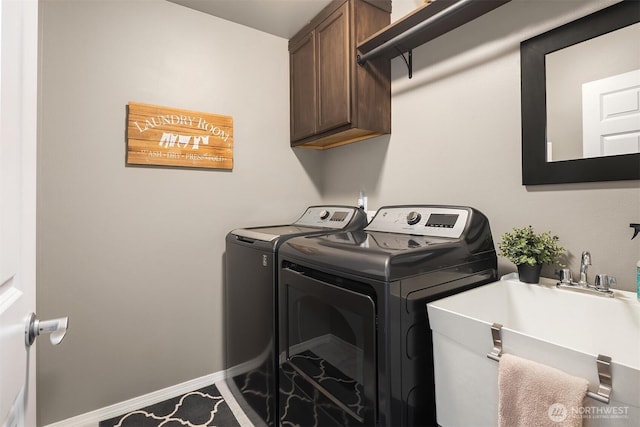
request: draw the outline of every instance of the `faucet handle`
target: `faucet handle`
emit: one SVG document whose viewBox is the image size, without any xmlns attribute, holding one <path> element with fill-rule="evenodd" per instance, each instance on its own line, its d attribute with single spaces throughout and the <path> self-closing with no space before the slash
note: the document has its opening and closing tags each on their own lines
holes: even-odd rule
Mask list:
<svg viewBox="0 0 640 427">
<path fill-rule="evenodd" d="M 556 270 L 556 275 L 558 275 L 561 283 L 571 283 L 572 281 L 572 275 L 571 270 L 567 268 L 562 268 L 564 269 Z"/>
<path fill-rule="evenodd" d="M 595 280 L 595 285 L 596 289 L 606 291 L 610 290 L 610 286 L 618 284 L 617 283 L 616 278 L 612 276 L 608 276 L 607 274 L 597 274 Z"/>
</svg>

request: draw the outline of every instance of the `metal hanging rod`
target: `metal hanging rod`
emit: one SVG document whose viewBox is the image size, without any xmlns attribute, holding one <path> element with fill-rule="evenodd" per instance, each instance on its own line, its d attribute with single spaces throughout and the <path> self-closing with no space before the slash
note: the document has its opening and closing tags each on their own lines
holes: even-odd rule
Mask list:
<svg viewBox="0 0 640 427">
<path fill-rule="evenodd" d="M 413 27 L 387 41 L 363 55 L 357 55 L 356 61 L 360 65 L 362 65 L 371 59 L 395 47 L 411 37 L 424 30 L 430 26 L 435 24 L 466 7 L 477 0 L 462 0 L 430 17 Z"/>
</svg>

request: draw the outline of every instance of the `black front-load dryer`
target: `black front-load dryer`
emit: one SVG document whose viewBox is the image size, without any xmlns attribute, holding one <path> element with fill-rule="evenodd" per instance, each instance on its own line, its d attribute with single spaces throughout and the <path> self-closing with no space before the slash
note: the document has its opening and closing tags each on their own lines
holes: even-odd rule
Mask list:
<svg viewBox="0 0 640 427">
<path fill-rule="evenodd" d="M 254 425 L 277 426 L 278 375 L 277 370 L 277 287 L 278 273 L 277 250 L 287 240 L 294 237 L 328 234 L 363 229 L 367 224 L 366 214 L 362 209 L 345 206 L 311 206 L 292 224 L 235 229 L 227 234 L 226 241 L 225 320 L 226 328 L 225 383 L 240 407 Z"/>
<path fill-rule="evenodd" d="M 279 249 L 280 274 L 279 279 L 280 416 L 282 425 L 317 426 L 399 427 L 436 426 L 431 332 L 425 303 L 494 281 L 497 277 L 497 260 L 488 219 L 480 212 L 470 207 L 426 205 L 381 207 L 365 230 L 289 239 Z"/>
</svg>

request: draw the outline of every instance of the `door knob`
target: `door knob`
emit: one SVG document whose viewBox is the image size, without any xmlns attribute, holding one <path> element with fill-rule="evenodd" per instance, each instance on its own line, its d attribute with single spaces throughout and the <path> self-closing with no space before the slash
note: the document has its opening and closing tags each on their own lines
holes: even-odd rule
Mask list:
<svg viewBox="0 0 640 427">
<path fill-rule="evenodd" d="M 25 343 L 27 346 L 31 346 L 35 340 L 36 337 L 44 333 L 50 334 L 50 342 L 54 345 L 58 345 L 63 339 L 66 334 L 68 326 L 69 318 L 65 317 L 43 321 L 37 320 L 35 313 L 30 313 L 27 320 L 27 324 L 25 330 Z"/>
</svg>

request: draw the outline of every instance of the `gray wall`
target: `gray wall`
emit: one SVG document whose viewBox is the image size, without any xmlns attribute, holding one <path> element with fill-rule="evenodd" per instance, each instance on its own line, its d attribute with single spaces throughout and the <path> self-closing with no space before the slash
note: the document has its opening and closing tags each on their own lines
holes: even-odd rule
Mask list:
<svg viewBox="0 0 640 427">
<path fill-rule="evenodd" d="M 42 341 L 38 346 L 39 424 L 46 424 L 116 403 L 222 369 L 222 307 L 224 235 L 234 227 L 289 221 L 306 206 L 321 201 L 353 204 L 360 189 L 367 192 L 370 208 L 399 203 L 444 203 L 472 205 L 489 216 L 496 241 L 510 227 L 528 225 L 557 233 L 575 258 L 585 248 L 593 253 L 592 273 L 605 272 L 618 276 L 622 288 L 633 291 L 635 264 L 640 257 L 639 240 L 630 241 L 629 223 L 640 220 L 640 190 L 638 181 L 529 187 L 521 186 L 519 41 L 586 13 L 585 8 L 603 7 L 603 2 L 517 0 L 414 51 L 415 78 L 408 80 L 402 60 L 393 59 L 393 134 L 322 152 L 288 148 L 288 74 L 287 41 L 161 1 L 44 1 L 41 11 L 42 49 L 38 213 L 38 314 L 43 318 L 70 314 L 72 325 L 63 345 L 54 348 Z M 236 168 L 231 172 L 124 167 L 125 104 L 131 100 L 234 116 Z M 395 0 L 393 19 L 398 19 L 421 1 Z M 502 273 L 516 268 L 501 258 Z"/>
<path fill-rule="evenodd" d="M 163 1 L 45 1 L 41 4 L 42 42 L 38 201 L 38 315 L 42 318 L 70 315 L 70 332 L 58 348 L 42 340 L 38 346 L 39 424 L 46 424 L 106 406 L 223 369 L 223 261 L 225 233 L 236 227 L 291 222 L 309 205 L 320 202 L 318 151 L 293 152 L 289 147 L 288 57 L 287 41 Z M 232 116 L 234 120 L 235 164 L 233 172 L 130 167 L 125 166 L 126 104 L 135 101 Z"/>
</svg>

